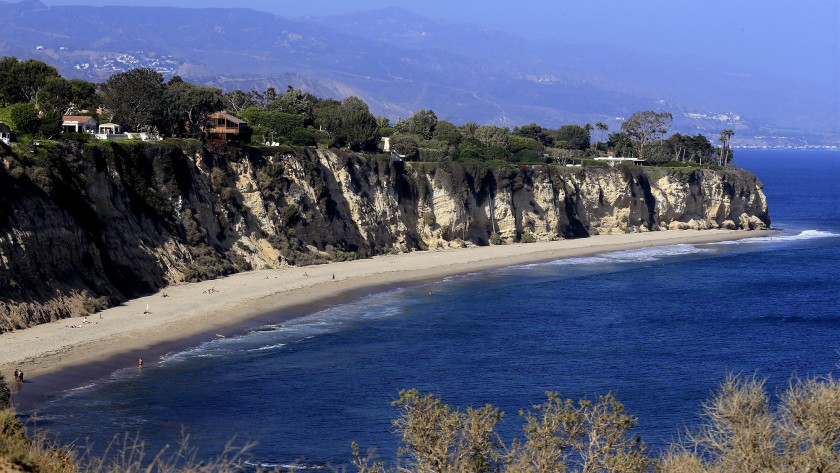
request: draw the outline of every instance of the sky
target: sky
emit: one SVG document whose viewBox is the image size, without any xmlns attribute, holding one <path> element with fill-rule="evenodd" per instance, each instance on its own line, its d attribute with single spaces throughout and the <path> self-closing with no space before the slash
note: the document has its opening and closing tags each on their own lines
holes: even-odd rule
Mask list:
<svg viewBox="0 0 840 473">
<path fill-rule="evenodd" d="M 840 91 L 840 3 L 836 0 L 602 0 L 595 1 L 535 0 L 520 3 L 507 0 L 352 0 L 192 0 L 41 0 L 48 5 L 115 5 L 199 7 L 247 7 L 288 17 L 323 16 L 399 6 L 429 18 L 456 23 L 471 23 L 493 29 L 510 32 L 532 39 L 583 44 L 607 44 L 652 53 L 695 58 L 699 61 L 729 64 L 756 71 L 818 80 Z"/>
</svg>

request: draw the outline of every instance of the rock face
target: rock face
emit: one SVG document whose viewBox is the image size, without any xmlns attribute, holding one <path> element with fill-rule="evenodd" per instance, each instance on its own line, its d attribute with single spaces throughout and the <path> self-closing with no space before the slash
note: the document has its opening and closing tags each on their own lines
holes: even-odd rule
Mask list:
<svg viewBox="0 0 840 473">
<path fill-rule="evenodd" d="M 218 145 L 208 148 L 194 142 L 154 144 L 110 143 L 49 145 L 31 149 L 3 149 L 0 170 L 0 332 L 95 310 L 180 281 L 205 279 L 244 270 L 362 258 L 384 253 L 528 240 L 551 240 L 617 232 L 720 228 L 745 229 L 767 228 L 770 222 L 761 183 L 749 171 L 672 170 L 636 167 L 596 168 L 523 167 L 494 170 L 456 163 L 408 163 L 325 150 L 287 148 L 269 151 Z"/>
</svg>

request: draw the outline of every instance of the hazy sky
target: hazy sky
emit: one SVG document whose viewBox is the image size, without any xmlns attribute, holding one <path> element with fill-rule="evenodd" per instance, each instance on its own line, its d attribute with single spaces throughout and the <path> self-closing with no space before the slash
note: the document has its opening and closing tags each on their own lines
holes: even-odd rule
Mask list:
<svg viewBox="0 0 840 473">
<path fill-rule="evenodd" d="M 471 23 L 518 34 L 529 38 L 561 40 L 566 42 L 614 44 L 649 52 L 688 56 L 738 65 L 759 71 L 779 71 L 786 75 L 818 75 L 820 79 L 836 85 L 840 74 L 840 8 L 837 0 L 598 0 L 534 0 L 519 3 L 508 0 L 353 0 L 179 0 L 41 0 L 48 5 L 84 4 L 89 5 L 167 5 L 183 7 L 248 7 L 289 17 L 330 15 L 395 6 L 400 6 L 427 17 L 458 23 Z"/>
</svg>

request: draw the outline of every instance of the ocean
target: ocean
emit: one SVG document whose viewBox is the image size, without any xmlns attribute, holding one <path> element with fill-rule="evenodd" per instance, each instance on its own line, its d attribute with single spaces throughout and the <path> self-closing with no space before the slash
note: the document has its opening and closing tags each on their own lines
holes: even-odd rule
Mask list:
<svg viewBox="0 0 840 473">
<path fill-rule="evenodd" d="M 145 440 L 149 453 L 177 443 L 186 431 L 200 458 L 214 458 L 233 439 L 234 445 L 255 441 L 249 465 L 266 468 L 295 464 L 311 469 L 345 466 L 351 457 L 351 441 L 389 461 L 395 457 L 399 441 L 390 424 L 398 411 L 390 405 L 401 389 L 414 388 L 440 396 L 444 402 L 457 407 L 496 405 L 506 413 L 499 430 L 508 442 L 523 426 L 518 411 L 543 401 L 547 390 L 575 399 L 612 392 L 638 420 L 636 431 L 656 453 L 698 422 L 702 402 L 729 373 L 765 377 L 771 393 L 784 389 L 792 375 L 803 377 L 835 373 L 840 359 L 840 152 L 737 150 L 735 164 L 755 172 L 764 184 L 776 235 L 726 243 L 670 246 L 610 253 L 506 268 L 376 293 L 281 324 L 268 324 L 166 355 L 159 363 L 118 371 L 104 379 L 67 391 L 22 413 L 32 430 L 45 431 L 77 446 L 90 444 L 94 453 L 102 452 L 116 434 L 132 433 Z"/>
</svg>

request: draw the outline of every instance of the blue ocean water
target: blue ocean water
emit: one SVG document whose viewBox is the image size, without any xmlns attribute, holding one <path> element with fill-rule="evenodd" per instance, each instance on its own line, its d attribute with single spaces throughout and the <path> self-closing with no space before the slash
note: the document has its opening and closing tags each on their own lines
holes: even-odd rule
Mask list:
<svg viewBox="0 0 840 473">
<path fill-rule="evenodd" d="M 165 356 L 161 363 L 120 371 L 87 387 L 70 391 L 36 408 L 39 427 L 79 445 L 91 441 L 100 452 L 117 433 L 139 432 L 151 452 L 178 441 L 185 427 L 202 456 L 213 457 L 234 437 L 241 442 L 255 440 L 252 463 L 266 467 L 296 463 L 310 468 L 346 464 L 353 440 L 387 459 L 394 457 L 398 443 L 389 423 L 397 412 L 390 405 L 400 389 L 415 387 L 436 394 L 453 406 L 495 404 L 507 413 L 500 428 L 508 441 L 521 426 L 518 410 L 542 401 L 549 389 L 569 398 L 593 397 L 611 390 L 639 420 L 637 432 L 656 451 L 697 421 L 702 402 L 729 372 L 767 377 L 770 390 L 784 389 L 791 375 L 805 376 L 835 372 L 840 348 L 840 152 L 738 150 L 735 163 L 756 173 L 765 185 L 774 226 L 785 231 L 772 237 L 705 245 L 681 245 L 620 252 L 508 268 L 379 293 L 279 325 L 270 325 Z"/>
</svg>

